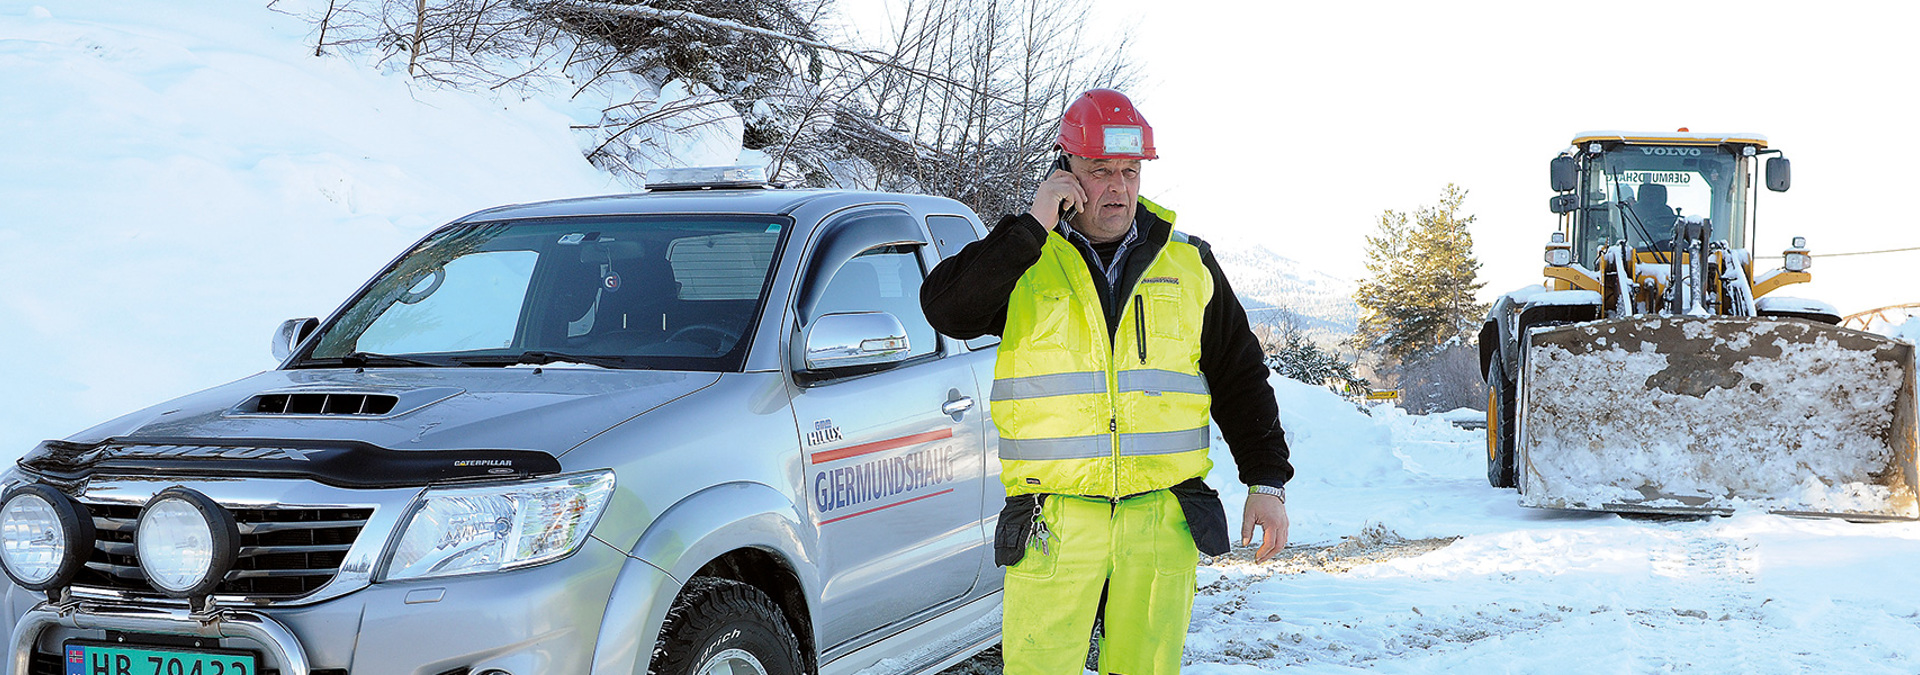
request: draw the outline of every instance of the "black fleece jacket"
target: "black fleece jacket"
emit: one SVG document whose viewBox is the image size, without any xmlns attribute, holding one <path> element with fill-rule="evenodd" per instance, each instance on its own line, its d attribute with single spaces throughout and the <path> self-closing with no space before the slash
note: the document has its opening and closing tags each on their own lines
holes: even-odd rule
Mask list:
<svg viewBox="0 0 1920 675">
<path fill-rule="evenodd" d="M 1214 279 L 1214 294 L 1205 307 L 1199 367 L 1211 390 L 1211 413 L 1231 451 L 1243 484 L 1282 487 L 1293 475 L 1274 394 L 1266 380 L 1271 371 L 1265 365 L 1264 354 L 1250 328 L 1246 314 L 1207 244 L 1189 235 Z M 1040 259 L 1047 232 L 1030 214 L 1004 217 L 984 239 L 972 243 L 934 268 L 921 289 L 921 302 L 929 322 L 937 331 L 964 340 L 1004 331 L 1010 294 L 1025 271 Z M 1134 285 L 1171 237 L 1172 225 L 1141 206 L 1136 206 L 1135 225 L 1142 239 L 1127 254 L 1117 294 L 1109 286 L 1092 250 L 1084 245 L 1078 246 L 1102 297 L 1111 339 L 1125 305 L 1113 298 L 1130 296 Z"/>
</svg>

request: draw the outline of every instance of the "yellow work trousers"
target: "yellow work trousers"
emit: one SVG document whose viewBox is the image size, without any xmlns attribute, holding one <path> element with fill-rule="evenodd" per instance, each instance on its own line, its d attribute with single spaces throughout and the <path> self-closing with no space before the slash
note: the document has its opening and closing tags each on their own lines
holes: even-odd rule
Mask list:
<svg viewBox="0 0 1920 675">
<path fill-rule="evenodd" d="M 1103 588 L 1107 593 L 1099 658 L 1100 673 L 1119 675 L 1173 675 L 1179 672 L 1194 595 L 1198 552 L 1176 497 L 1163 489 L 1116 503 L 1103 499 L 1054 495 L 1046 500 L 1041 515 L 1050 532 L 1044 552 L 1038 541 L 1030 541 L 1023 560 L 1006 570 L 1003 624 L 1004 674 L 1009 675 L 1078 675 L 1083 673 L 1091 633 Z"/>
</svg>

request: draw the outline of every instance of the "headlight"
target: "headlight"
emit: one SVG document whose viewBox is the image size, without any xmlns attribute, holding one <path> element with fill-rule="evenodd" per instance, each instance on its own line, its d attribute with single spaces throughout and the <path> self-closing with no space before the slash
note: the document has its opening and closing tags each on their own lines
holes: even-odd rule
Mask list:
<svg viewBox="0 0 1920 675">
<path fill-rule="evenodd" d="M 1794 272 L 1804 271 L 1810 268 L 1811 260 L 1810 254 L 1803 252 L 1789 252 L 1784 255 L 1784 261 L 1783 266 L 1786 270 Z"/>
<path fill-rule="evenodd" d="M 1546 249 L 1544 258 L 1548 265 L 1555 266 L 1567 266 L 1571 261 L 1571 251 L 1567 248 L 1550 248 Z"/>
<path fill-rule="evenodd" d="M 94 536 L 91 519 L 77 503 L 49 485 L 29 484 L 12 489 L 0 506 L 0 566 L 17 585 L 30 590 L 39 591 L 66 585 L 83 565 L 91 550 Z"/>
<path fill-rule="evenodd" d="M 513 484 L 431 489 L 421 496 L 406 523 L 386 568 L 386 580 L 471 574 L 527 567 L 565 558 L 582 545 L 613 494 L 614 476 L 610 470 Z"/>
<path fill-rule="evenodd" d="M 173 597 L 201 596 L 211 592 L 224 578 L 238 556 L 238 527 L 231 514 L 203 494 L 183 487 L 172 487 L 159 493 L 150 501 L 140 516 L 135 535 L 136 553 L 151 586 Z"/>
</svg>

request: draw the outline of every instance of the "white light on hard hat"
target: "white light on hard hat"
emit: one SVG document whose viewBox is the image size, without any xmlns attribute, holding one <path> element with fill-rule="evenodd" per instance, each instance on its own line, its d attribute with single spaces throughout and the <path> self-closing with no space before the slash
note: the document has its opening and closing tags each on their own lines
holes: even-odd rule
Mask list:
<svg viewBox="0 0 1920 675">
<path fill-rule="evenodd" d="M 1109 155 L 1118 154 L 1140 155 L 1144 153 L 1144 144 L 1142 128 L 1136 126 L 1104 126 L 1103 131 L 1104 151 Z"/>
</svg>

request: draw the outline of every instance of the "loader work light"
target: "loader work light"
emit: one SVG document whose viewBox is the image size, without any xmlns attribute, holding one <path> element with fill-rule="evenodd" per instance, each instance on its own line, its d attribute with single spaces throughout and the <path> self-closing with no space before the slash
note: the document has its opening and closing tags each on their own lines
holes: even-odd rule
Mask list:
<svg viewBox="0 0 1920 675">
<path fill-rule="evenodd" d="M 1803 272 L 1811 267 L 1811 254 L 1807 251 L 1805 237 L 1797 236 L 1792 239 L 1792 247 L 1783 253 L 1783 267 L 1787 270 L 1793 272 Z"/>
<path fill-rule="evenodd" d="M 16 584 L 29 590 L 42 591 L 67 585 L 83 565 L 92 549 L 94 534 L 91 518 L 81 506 L 51 486 L 30 483 L 11 490 L 0 507 L 0 566 Z"/>
<path fill-rule="evenodd" d="M 207 595 L 220 583 L 237 558 L 239 536 L 237 524 L 231 514 L 205 495 L 187 488 L 176 486 L 162 491 L 149 502 L 139 519 L 136 531 L 136 551 L 141 568 L 154 588 L 173 597 L 185 598 Z"/>
<path fill-rule="evenodd" d="M 1556 232 L 1551 235 L 1549 243 L 1545 250 L 1544 259 L 1547 264 L 1555 267 L 1568 266 L 1571 262 L 1571 246 L 1567 244 L 1564 233 Z"/>
</svg>

